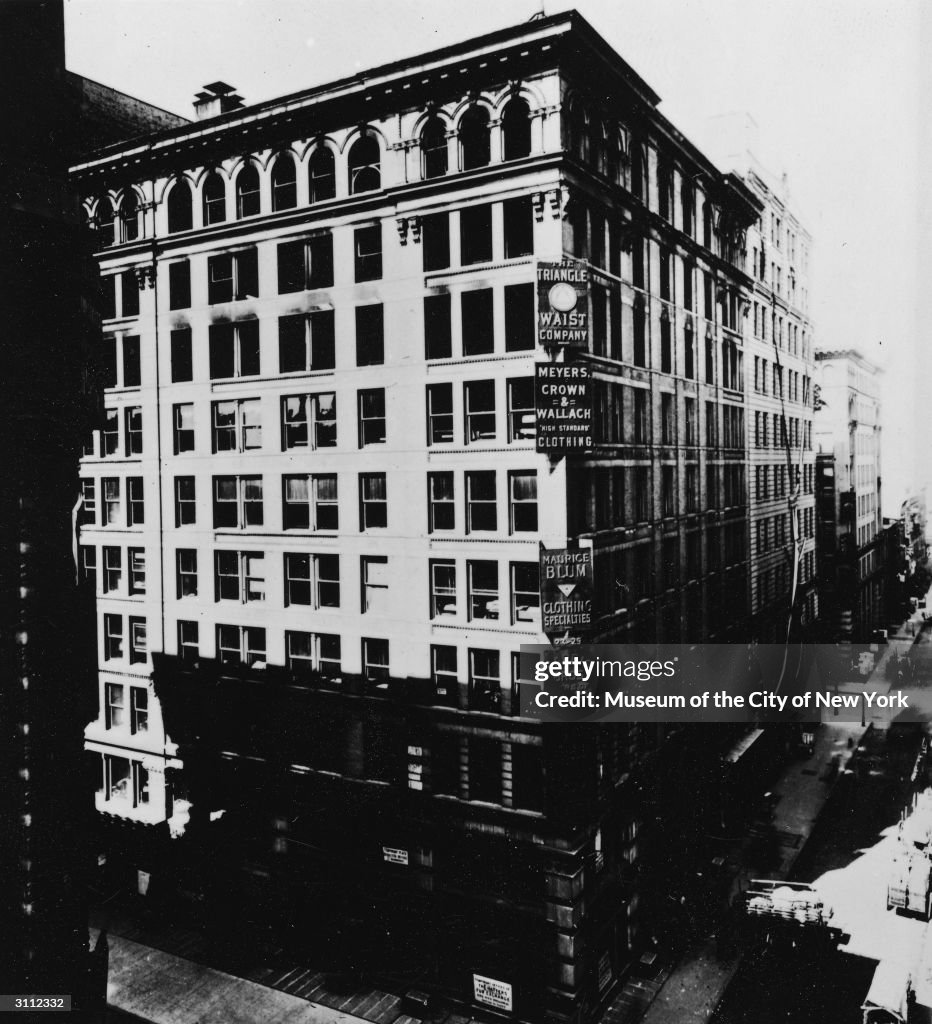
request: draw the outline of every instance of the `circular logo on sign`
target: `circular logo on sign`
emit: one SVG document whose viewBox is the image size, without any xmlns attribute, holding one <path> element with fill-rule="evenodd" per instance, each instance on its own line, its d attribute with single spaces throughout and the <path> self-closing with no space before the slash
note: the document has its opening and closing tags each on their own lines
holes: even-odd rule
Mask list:
<svg viewBox="0 0 932 1024">
<path fill-rule="evenodd" d="M 549 291 L 548 296 L 549 303 L 554 310 L 561 312 L 568 312 L 576 306 L 577 302 L 577 295 L 575 289 L 569 284 L 565 282 L 560 282 L 553 285 Z"/>
</svg>

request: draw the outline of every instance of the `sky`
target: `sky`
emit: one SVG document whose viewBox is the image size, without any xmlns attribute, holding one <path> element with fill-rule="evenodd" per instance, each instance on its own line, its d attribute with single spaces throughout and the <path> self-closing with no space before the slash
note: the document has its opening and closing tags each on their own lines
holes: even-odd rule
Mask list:
<svg viewBox="0 0 932 1024">
<path fill-rule="evenodd" d="M 884 513 L 894 514 L 907 489 L 932 478 L 932 458 L 916 457 L 916 429 L 927 421 L 932 392 L 917 369 L 925 353 L 919 347 L 920 241 L 916 214 L 926 174 L 920 158 L 920 0 L 613 0 L 543 1 L 549 15 L 575 6 L 661 97 L 660 109 L 688 137 L 714 157 L 707 122 L 717 114 L 747 111 L 759 126 L 759 158 L 773 174 L 786 173 L 797 214 L 813 236 L 811 311 L 818 348 L 855 348 L 883 367 Z M 67 61 L 70 69 L 177 113 L 192 117 L 192 97 L 206 83 L 222 79 L 234 86 L 249 104 L 262 101 L 529 19 L 542 6 L 539 0 L 252 0 L 65 0 Z"/>
</svg>

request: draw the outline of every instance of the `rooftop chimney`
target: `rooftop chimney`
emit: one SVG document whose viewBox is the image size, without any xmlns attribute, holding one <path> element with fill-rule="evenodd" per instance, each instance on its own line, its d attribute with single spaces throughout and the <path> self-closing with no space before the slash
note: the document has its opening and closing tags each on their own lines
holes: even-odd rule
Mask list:
<svg viewBox="0 0 932 1024">
<path fill-rule="evenodd" d="M 224 113 L 242 108 L 244 104 L 243 98 L 236 93 L 233 87 L 221 81 L 204 85 L 203 90 L 195 95 L 194 106 L 197 121 L 214 117 Z"/>
</svg>

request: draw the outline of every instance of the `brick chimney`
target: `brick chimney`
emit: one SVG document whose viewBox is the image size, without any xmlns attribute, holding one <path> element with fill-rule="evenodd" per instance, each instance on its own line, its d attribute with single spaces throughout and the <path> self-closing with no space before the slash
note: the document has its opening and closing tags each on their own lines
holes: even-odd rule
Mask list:
<svg viewBox="0 0 932 1024">
<path fill-rule="evenodd" d="M 235 88 L 221 81 L 204 85 L 203 90 L 195 95 L 194 106 L 197 121 L 214 117 L 229 111 L 240 109 L 244 106 L 243 98 L 235 93 Z"/>
</svg>

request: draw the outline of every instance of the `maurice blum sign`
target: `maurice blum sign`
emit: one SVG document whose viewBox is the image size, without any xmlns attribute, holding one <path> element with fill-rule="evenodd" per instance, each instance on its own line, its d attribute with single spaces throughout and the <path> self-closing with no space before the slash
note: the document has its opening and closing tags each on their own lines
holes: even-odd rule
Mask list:
<svg viewBox="0 0 932 1024">
<path fill-rule="evenodd" d="M 540 580 L 542 607 L 542 631 L 549 636 L 556 634 L 582 635 L 591 627 L 593 570 L 591 549 L 578 549 L 543 549 L 540 553 Z"/>
<path fill-rule="evenodd" d="M 567 346 L 589 349 L 589 321 L 588 300 L 590 276 L 588 266 L 574 260 L 565 260 L 559 263 L 539 263 L 537 271 L 538 293 L 538 343 L 544 346 Z"/>
</svg>

